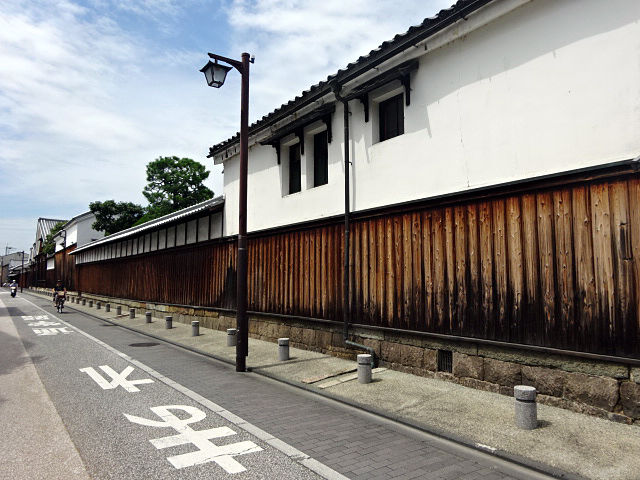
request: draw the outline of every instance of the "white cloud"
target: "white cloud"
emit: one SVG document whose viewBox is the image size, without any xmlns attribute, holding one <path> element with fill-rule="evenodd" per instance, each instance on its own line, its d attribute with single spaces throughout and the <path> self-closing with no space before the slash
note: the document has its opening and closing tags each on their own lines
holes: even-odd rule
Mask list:
<svg viewBox="0 0 640 480">
<path fill-rule="evenodd" d="M 252 68 L 251 120 L 261 117 L 347 64 L 450 3 L 446 0 L 393 2 L 381 0 L 222 0 L 224 8 L 198 0 L 91 0 L 80 5 L 71 0 L 1 0 L 0 5 L 0 242 L 29 246 L 38 216 L 69 218 L 85 210 L 89 202 L 106 198 L 143 202 L 144 165 L 162 154 L 188 156 L 206 164 L 213 171 L 208 185 L 218 194 L 222 193 L 221 169 L 205 158 L 209 146 L 236 133 L 239 120 L 239 80 L 231 75 L 224 92 L 207 88 L 197 69 L 206 62 L 206 48 L 215 48 L 214 31 L 204 36 L 198 30 L 187 44 L 174 30 L 189 31 L 195 10 L 208 16 L 202 24 L 211 24 L 232 40 L 230 49 L 216 53 L 238 57 L 241 51 L 250 51 L 258 58 Z M 10 219 L 20 218 L 21 231 L 8 227 Z M 32 215 L 33 232 L 24 233 L 24 226 Z"/>
<path fill-rule="evenodd" d="M 257 105 L 262 115 L 271 111 L 293 98 L 301 92 L 354 61 L 360 56 L 365 55 L 385 41 L 421 22 L 441 9 L 451 5 L 451 0 L 405 0 L 398 2 L 379 0 L 273 0 L 234 0 L 228 7 L 229 22 L 236 30 L 235 36 L 236 48 L 248 50 L 256 56 L 253 77 L 255 97 L 268 99 Z"/>
</svg>

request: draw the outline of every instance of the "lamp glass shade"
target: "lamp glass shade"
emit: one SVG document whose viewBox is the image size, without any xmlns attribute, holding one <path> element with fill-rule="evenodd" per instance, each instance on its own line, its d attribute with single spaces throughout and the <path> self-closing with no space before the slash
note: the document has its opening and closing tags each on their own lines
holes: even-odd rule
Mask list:
<svg viewBox="0 0 640 480">
<path fill-rule="evenodd" d="M 232 69 L 232 67 L 223 65 L 209 61 L 200 71 L 204 73 L 206 80 L 208 85 L 215 88 L 220 88 L 223 84 L 226 78 L 228 71 Z"/>
</svg>

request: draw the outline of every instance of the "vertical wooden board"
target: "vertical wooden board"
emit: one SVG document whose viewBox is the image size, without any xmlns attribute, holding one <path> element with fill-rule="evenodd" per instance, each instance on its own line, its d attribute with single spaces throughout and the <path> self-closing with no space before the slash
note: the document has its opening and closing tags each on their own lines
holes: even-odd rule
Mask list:
<svg viewBox="0 0 640 480">
<path fill-rule="evenodd" d="M 631 250 L 633 265 L 633 278 L 634 276 L 633 291 L 634 295 L 633 304 L 634 309 L 631 321 L 632 323 L 629 327 L 630 337 L 629 341 L 633 343 L 633 356 L 640 359 L 640 179 L 636 177 L 628 181 L 629 197 L 630 225 L 629 229 L 630 233 Z M 635 335 L 631 334 L 635 331 Z"/>
<path fill-rule="evenodd" d="M 393 317 L 397 325 L 401 328 L 406 328 L 404 321 L 404 309 L 403 286 L 404 278 L 403 274 L 402 223 L 402 217 L 396 214 L 393 218 L 393 240 L 389 239 L 393 244 L 394 263 L 393 267 L 394 271 L 395 283 L 393 292 L 387 292 L 395 296 L 395 311 Z"/>
<path fill-rule="evenodd" d="M 290 291 L 289 287 L 290 283 L 290 273 L 289 264 L 290 260 L 289 255 L 289 245 L 290 235 L 286 233 L 283 237 L 283 246 L 282 244 L 283 252 L 283 297 L 282 314 L 289 314 L 289 307 Z"/>
<path fill-rule="evenodd" d="M 336 305 L 335 290 L 337 282 L 336 271 L 336 260 L 335 229 L 332 225 L 327 228 L 327 256 L 329 264 L 328 265 L 328 284 L 327 288 L 328 292 L 327 298 L 328 302 L 328 313 L 330 319 L 336 320 Z"/>
<path fill-rule="evenodd" d="M 362 223 L 358 222 L 353 225 L 352 243 L 354 244 L 354 253 L 353 258 L 354 264 L 353 268 L 354 276 L 354 281 L 352 285 L 353 295 L 353 314 L 352 321 L 355 323 L 361 323 L 363 298 L 362 297 L 362 286 L 361 269 L 362 265 L 361 252 L 361 231 Z"/>
<path fill-rule="evenodd" d="M 319 227 L 315 233 L 315 259 L 316 263 L 315 276 L 315 306 L 316 316 L 322 317 L 322 242 L 322 227 Z"/>
<path fill-rule="evenodd" d="M 362 303 L 362 314 L 363 318 L 366 318 L 368 324 L 372 324 L 372 319 L 369 296 L 369 226 L 370 221 L 364 221 L 360 224 L 361 254 L 361 269 L 362 283 L 361 287 Z"/>
<path fill-rule="evenodd" d="M 417 330 L 423 330 L 424 320 L 424 294 L 423 274 L 422 243 L 422 236 L 423 236 L 421 219 L 422 217 L 420 213 L 413 213 L 412 217 L 411 234 L 412 260 L 413 282 L 412 281 L 413 289 L 411 293 L 413 304 L 412 309 L 414 314 L 413 323 L 413 327 Z"/>
<path fill-rule="evenodd" d="M 558 322 L 559 330 L 556 335 L 561 339 L 560 344 L 565 348 L 574 348 L 576 341 L 575 306 L 573 247 L 574 242 L 573 237 L 572 221 L 573 215 L 571 203 L 571 192 L 567 188 L 553 192 L 554 212 L 554 223 L 556 254 L 556 272 L 558 299 Z"/>
<path fill-rule="evenodd" d="M 309 256 L 309 262 L 310 294 L 309 292 L 310 300 L 310 308 L 309 306 L 310 316 L 314 317 L 318 317 L 316 305 L 317 303 L 316 284 L 317 256 L 316 257 L 317 245 L 317 237 L 318 229 L 311 230 Z"/>
<path fill-rule="evenodd" d="M 385 229 L 385 254 L 384 258 L 385 262 L 385 300 L 384 316 L 385 320 L 384 325 L 388 326 L 399 327 L 398 323 L 395 317 L 395 306 L 396 302 L 395 289 L 395 281 L 396 273 L 394 262 L 393 221 L 391 217 L 387 217 L 384 221 Z"/>
<path fill-rule="evenodd" d="M 413 273 L 412 250 L 412 231 L 411 233 L 412 219 L 411 214 L 404 214 L 402 217 L 402 240 L 403 262 L 403 324 L 405 328 L 414 330 L 415 326 L 413 321 L 415 314 L 413 300 Z"/>
<path fill-rule="evenodd" d="M 544 323 L 541 310 L 539 271 L 537 219 L 536 194 L 524 194 L 521 203 L 522 207 L 523 251 L 524 287 L 525 299 L 523 309 L 523 340 L 524 344 L 542 345 L 544 338 Z"/>
<path fill-rule="evenodd" d="M 444 223 L 444 212 L 440 209 L 435 209 L 432 213 L 432 252 L 433 256 L 434 308 L 434 322 L 435 332 L 444 333 L 448 320 L 448 308 L 447 301 L 445 244 Z"/>
<path fill-rule="evenodd" d="M 597 304 L 597 317 L 600 321 L 601 333 L 600 337 L 599 353 L 614 354 L 615 336 L 615 287 L 613 277 L 614 273 L 613 258 L 613 250 L 611 230 L 611 220 L 608 185 L 604 183 L 590 186 L 592 219 L 592 229 L 594 253 L 594 268 L 596 284 Z"/>
<path fill-rule="evenodd" d="M 321 240 L 321 259 L 322 267 L 321 274 L 322 278 L 321 282 L 322 290 L 322 312 L 323 318 L 327 319 L 329 318 L 328 307 L 328 284 L 329 280 L 328 275 L 328 264 L 329 260 L 327 252 L 328 252 L 327 227 L 322 227 Z"/>
<path fill-rule="evenodd" d="M 630 355 L 633 351 L 636 332 L 633 327 L 635 323 L 633 301 L 633 262 L 629 212 L 629 198 L 628 185 L 626 181 L 620 181 L 609 184 L 609 197 L 611 213 L 611 221 L 613 256 L 614 267 L 615 303 L 614 346 L 616 355 Z"/>
<path fill-rule="evenodd" d="M 427 211 L 422 214 L 422 254 L 424 278 L 424 302 L 424 316 L 422 320 L 425 330 L 431 332 L 435 332 L 434 286 L 433 257 L 432 251 L 433 237 L 432 223 L 431 220 L 432 216 L 430 211 Z"/>
<path fill-rule="evenodd" d="M 385 319 L 385 299 L 389 292 L 386 292 L 385 284 L 386 272 L 386 264 L 384 260 L 386 251 L 385 250 L 385 245 L 389 240 L 386 236 L 386 232 L 384 220 L 379 219 L 375 221 L 377 234 L 376 237 L 377 263 L 376 277 L 377 281 L 377 292 L 376 296 L 377 300 L 376 317 L 380 323 L 380 325 L 390 326 L 389 319 Z"/>
<path fill-rule="evenodd" d="M 369 222 L 369 296 L 369 305 L 371 322 L 375 325 L 379 325 L 377 294 L 377 281 L 376 274 L 377 266 L 376 229 L 375 220 L 371 219 Z"/>
<path fill-rule="evenodd" d="M 480 249 L 481 280 L 482 290 L 482 319 L 483 323 L 482 327 L 483 337 L 489 339 L 495 339 L 495 327 L 496 321 L 495 317 L 494 286 L 494 266 L 493 223 L 491 202 L 482 202 L 479 206 L 479 227 Z"/>
<path fill-rule="evenodd" d="M 536 206 L 538 218 L 537 231 L 538 229 L 538 246 L 540 266 L 540 276 L 543 308 L 542 308 L 544 323 L 544 344 L 558 346 L 558 340 L 555 336 L 557 330 L 556 307 L 555 303 L 556 295 L 556 283 L 554 241 L 553 202 L 551 193 L 544 192 L 537 195 L 537 204 Z"/>
<path fill-rule="evenodd" d="M 302 311 L 304 316 L 309 316 L 309 234 L 310 236 L 308 229 L 303 232 L 303 241 L 302 248 L 303 246 L 302 257 L 302 274 L 301 279 L 303 287 L 302 298 Z"/>
<path fill-rule="evenodd" d="M 458 321 L 456 305 L 457 300 L 456 279 L 455 235 L 454 212 L 452 207 L 447 207 L 444 212 L 445 217 L 444 220 L 445 238 L 444 243 L 445 250 L 446 274 L 446 279 L 447 315 L 445 322 L 445 333 L 450 334 L 455 334 L 458 330 Z"/>
<path fill-rule="evenodd" d="M 305 232 L 298 232 L 298 255 L 297 288 L 298 292 L 297 297 L 296 314 L 301 315 L 305 315 L 305 270 L 306 266 L 305 263 Z"/>
<path fill-rule="evenodd" d="M 344 309 L 345 305 L 344 290 L 344 279 L 345 271 L 344 267 L 345 261 L 345 257 L 344 226 L 342 225 L 336 228 L 336 237 L 337 253 L 336 262 L 338 274 L 337 273 L 336 292 L 336 307 L 337 305 L 336 319 L 340 320 L 344 320 Z"/>
<path fill-rule="evenodd" d="M 278 313 L 283 314 L 285 313 L 285 296 L 287 284 L 286 275 L 286 261 L 285 256 L 286 240 L 287 234 L 279 235 L 279 254 L 278 258 L 279 264 L 279 282 Z"/>
<path fill-rule="evenodd" d="M 493 224 L 494 232 L 493 238 L 494 242 L 494 253 L 495 257 L 494 264 L 495 271 L 496 303 L 496 338 L 504 341 L 508 341 L 509 331 L 509 315 L 508 298 L 507 294 L 508 290 L 508 260 L 506 222 L 506 209 L 505 200 L 500 199 L 492 201 Z"/>
<path fill-rule="evenodd" d="M 524 268 L 522 238 L 522 219 L 520 201 L 520 197 L 510 197 L 506 199 L 507 221 L 507 241 L 508 263 L 508 302 L 510 306 L 509 321 L 509 340 L 512 342 L 522 343 L 524 340 L 524 327 L 522 318 L 524 289 Z"/>
<path fill-rule="evenodd" d="M 468 239 L 466 213 L 466 206 L 456 206 L 453 211 L 454 219 L 454 246 L 455 268 L 456 302 L 455 307 L 456 323 L 455 321 L 456 329 L 453 333 L 457 335 L 468 334 L 465 322 L 467 313 L 468 289 L 467 279 L 468 263 L 467 251 Z"/>
<path fill-rule="evenodd" d="M 467 312 L 468 319 L 465 320 L 465 327 L 462 331 L 462 335 L 475 337 L 482 335 L 481 304 L 481 287 L 480 264 L 479 235 L 479 224 L 477 202 L 467 206 L 466 211 L 468 235 L 467 247 L 468 251 L 468 255 Z"/>
</svg>

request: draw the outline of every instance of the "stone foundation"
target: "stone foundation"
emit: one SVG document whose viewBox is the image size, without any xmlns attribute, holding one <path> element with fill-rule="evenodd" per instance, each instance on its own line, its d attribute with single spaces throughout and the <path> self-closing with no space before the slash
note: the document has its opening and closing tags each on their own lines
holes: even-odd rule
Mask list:
<svg viewBox="0 0 640 480">
<path fill-rule="evenodd" d="M 534 386 L 538 392 L 538 402 L 625 423 L 640 425 L 640 367 L 583 359 L 571 356 L 553 355 L 518 349 L 495 347 L 472 343 L 435 339 L 424 336 L 406 335 L 365 328 L 351 328 L 350 339 L 372 348 L 383 366 L 408 373 L 450 381 L 469 387 L 512 396 L 514 386 L 520 384 Z M 249 315 L 249 337 L 273 342 L 282 337 L 288 337 L 292 347 L 315 351 L 352 360 L 360 350 L 345 348 L 342 337 L 342 325 L 301 319 Z M 121 304 L 124 311 L 133 308 L 152 312 L 153 317 L 164 319 L 164 315 L 173 315 L 174 321 L 189 324 L 193 320 L 199 320 L 201 326 L 222 331 L 235 327 L 235 315 L 205 309 L 170 306 L 153 303 L 114 299 L 91 294 L 82 294 L 82 298 L 111 303 L 111 308 Z M 452 351 L 452 372 L 438 371 L 438 351 Z M 48 293 L 47 289 L 33 289 Z"/>
</svg>

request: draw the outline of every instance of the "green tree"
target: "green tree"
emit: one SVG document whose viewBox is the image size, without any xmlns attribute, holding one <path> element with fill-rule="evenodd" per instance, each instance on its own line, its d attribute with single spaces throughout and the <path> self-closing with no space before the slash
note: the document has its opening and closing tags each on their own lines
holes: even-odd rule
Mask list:
<svg viewBox="0 0 640 480">
<path fill-rule="evenodd" d="M 116 202 L 113 200 L 108 200 L 103 202 L 96 201 L 89 204 L 89 209 L 96 217 L 96 221 L 92 224 L 92 228 L 99 231 L 103 231 L 108 235 L 119 232 L 132 226 L 145 214 L 145 210 L 142 206 L 129 202 Z"/>
<path fill-rule="evenodd" d="M 57 233 L 61 231 L 66 223 L 65 221 L 60 221 L 55 224 L 48 235 L 46 237 L 43 243 L 42 249 L 42 253 L 47 255 L 55 253 L 55 245 L 54 238 Z"/>
<path fill-rule="evenodd" d="M 156 218 L 188 207 L 213 197 L 213 192 L 202 183 L 208 178 L 209 174 L 204 165 L 192 159 L 173 157 L 160 157 L 148 164 L 146 170 L 148 183 L 142 192 L 149 202 L 146 214 L 138 223 Z"/>
</svg>

